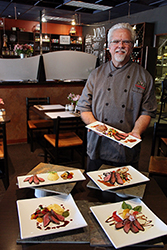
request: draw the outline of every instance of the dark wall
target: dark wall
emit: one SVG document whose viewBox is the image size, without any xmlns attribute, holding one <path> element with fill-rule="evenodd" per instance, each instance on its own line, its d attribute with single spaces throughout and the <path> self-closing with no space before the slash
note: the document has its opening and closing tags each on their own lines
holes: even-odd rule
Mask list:
<svg viewBox="0 0 167 250">
<path fill-rule="evenodd" d="M 128 16 L 126 16 L 115 19 L 94 25 L 83 27 L 83 35 L 85 38 L 86 34 L 92 34 L 93 36 L 93 28 L 104 26 L 106 30 L 108 29 L 115 24 L 119 22 L 128 22 L 131 24 L 143 23 L 144 22 L 153 23 L 155 24 L 154 33 L 155 35 L 160 34 L 167 33 L 167 20 L 166 16 L 167 10 L 167 6 L 163 6 L 155 9 L 142 12 Z"/>
</svg>

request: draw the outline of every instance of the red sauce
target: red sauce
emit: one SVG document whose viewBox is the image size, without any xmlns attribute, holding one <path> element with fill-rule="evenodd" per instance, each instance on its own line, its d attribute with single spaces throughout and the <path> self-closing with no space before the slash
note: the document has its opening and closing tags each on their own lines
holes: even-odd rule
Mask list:
<svg viewBox="0 0 167 250">
<path fill-rule="evenodd" d="M 108 182 L 106 182 L 102 180 L 98 180 L 99 182 L 107 186 L 113 186 L 115 185 Z"/>
<path fill-rule="evenodd" d="M 123 142 L 127 143 L 130 142 L 130 143 L 138 141 L 135 139 L 127 139 L 127 140 Z"/>
</svg>

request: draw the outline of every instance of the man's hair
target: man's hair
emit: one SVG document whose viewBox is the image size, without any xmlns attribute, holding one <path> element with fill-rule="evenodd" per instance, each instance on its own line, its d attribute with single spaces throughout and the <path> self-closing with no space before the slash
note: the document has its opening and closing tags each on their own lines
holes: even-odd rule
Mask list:
<svg viewBox="0 0 167 250">
<path fill-rule="evenodd" d="M 132 27 L 129 23 L 119 23 L 117 24 L 116 24 L 109 29 L 108 34 L 108 45 L 109 45 L 112 39 L 113 33 L 115 30 L 120 29 L 126 29 L 130 31 L 131 37 L 132 42 L 135 43 L 136 35 L 136 33 Z"/>
</svg>

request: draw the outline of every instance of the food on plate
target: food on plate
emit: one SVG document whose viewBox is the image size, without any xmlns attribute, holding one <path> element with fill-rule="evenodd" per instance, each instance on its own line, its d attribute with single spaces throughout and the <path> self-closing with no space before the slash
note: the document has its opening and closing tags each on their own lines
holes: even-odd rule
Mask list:
<svg viewBox="0 0 167 250">
<path fill-rule="evenodd" d="M 51 171 L 53 172 L 49 172 L 48 176 L 48 180 L 53 181 L 55 181 L 59 179 L 59 177 L 56 171 Z"/>
<path fill-rule="evenodd" d="M 129 203 L 128 205 L 125 201 L 122 203 L 121 210 L 119 211 L 114 211 L 111 216 L 108 217 L 105 222 L 109 224 L 109 226 L 111 226 L 115 225 L 115 229 L 117 230 L 122 228 L 127 235 L 129 232 L 130 231 L 134 233 L 138 233 L 140 231 L 145 231 L 145 227 L 149 227 L 153 226 L 152 221 L 147 218 L 142 212 L 142 206 L 137 206 L 133 208 L 132 207 Z"/>
<path fill-rule="evenodd" d="M 128 167 L 122 167 L 124 168 L 120 168 L 115 171 L 108 171 L 103 173 L 103 175 L 99 175 L 100 179 L 101 180 L 97 180 L 100 182 L 104 184 L 105 185 L 109 186 L 118 185 L 122 185 L 126 182 L 130 182 L 131 178 L 131 176 L 129 172 L 128 173 L 129 169 Z"/>
<path fill-rule="evenodd" d="M 102 124 L 100 124 L 96 126 L 96 130 L 103 133 L 107 131 L 107 129 L 106 125 Z"/>
<path fill-rule="evenodd" d="M 65 179 L 64 180 L 68 179 L 72 179 L 74 174 L 75 173 L 71 172 L 65 171 L 62 175 L 61 173 L 61 178 Z"/>
<path fill-rule="evenodd" d="M 129 136 L 127 133 L 119 132 L 115 129 L 113 128 L 106 128 L 108 127 L 104 124 L 100 124 L 92 126 L 93 129 L 94 127 L 97 131 L 102 133 L 110 137 L 114 137 L 117 141 L 124 140 Z"/>
<path fill-rule="evenodd" d="M 48 204 L 48 209 L 51 210 L 52 210 L 58 214 L 62 215 L 64 211 L 64 209 L 60 206 L 57 204 L 50 204 L 49 206 Z"/>
<path fill-rule="evenodd" d="M 58 228 L 66 226 L 70 221 L 65 220 L 65 218 L 69 216 L 69 210 L 66 210 L 62 207 L 57 204 L 51 204 L 47 206 L 39 205 L 39 206 L 33 214 L 31 214 L 31 220 L 36 220 L 37 224 L 36 225 L 38 229 L 45 229 L 43 230 L 55 229 L 55 227 L 55 226 L 50 226 L 50 223 L 57 224 L 58 226 L 56 228 Z"/>
<path fill-rule="evenodd" d="M 39 184 L 40 182 L 44 182 L 45 180 L 44 179 L 40 177 L 35 174 L 36 175 L 29 176 L 31 177 L 26 177 L 24 180 L 24 182 L 29 182 L 29 184 L 32 184 L 34 181 L 35 184 Z"/>
</svg>

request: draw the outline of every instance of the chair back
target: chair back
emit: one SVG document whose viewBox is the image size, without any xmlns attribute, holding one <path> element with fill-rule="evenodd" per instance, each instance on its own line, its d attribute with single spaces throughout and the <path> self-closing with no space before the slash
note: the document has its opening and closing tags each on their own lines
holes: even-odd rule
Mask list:
<svg viewBox="0 0 167 250">
<path fill-rule="evenodd" d="M 158 152 L 159 147 L 161 138 L 167 138 L 167 124 L 162 123 L 164 124 L 162 124 L 157 122 L 154 123 L 153 132 L 152 145 L 151 152 L 151 156 L 154 156 L 156 152 L 156 147 L 158 148 L 157 151 Z"/>
<path fill-rule="evenodd" d="M 59 147 L 58 146 L 59 137 L 60 133 L 65 132 L 75 132 L 85 143 L 86 133 L 87 130 L 86 130 L 84 122 L 82 121 L 80 117 L 70 117 L 66 118 L 62 117 L 57 117 L 56 122 L 56 126 L 55 131 L 56 136 L 55 147 Z"/>
<path fill-rule="evenodd" d="M 31 106 L 36 105 L 45 105 L 50 104 L 50 97 L 40 97 L 38 98 L 34 97 L 28 98 L 30 97 L 26 97 L 26 109 L 27 117 L 27 121 L 30 120 L 30 112 L 29 110 Z"/>
</svg>

